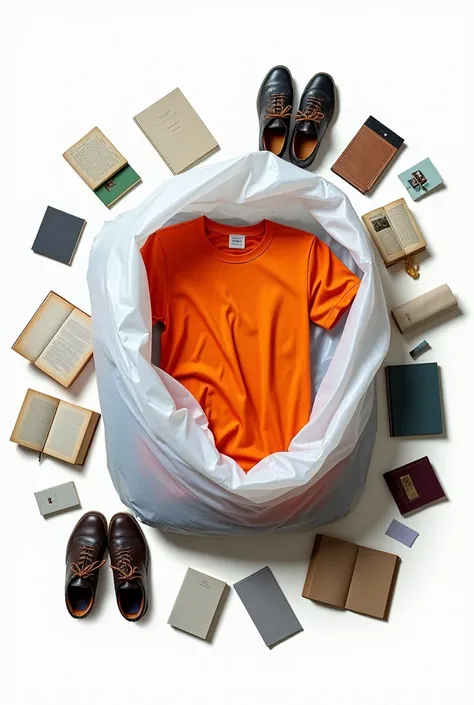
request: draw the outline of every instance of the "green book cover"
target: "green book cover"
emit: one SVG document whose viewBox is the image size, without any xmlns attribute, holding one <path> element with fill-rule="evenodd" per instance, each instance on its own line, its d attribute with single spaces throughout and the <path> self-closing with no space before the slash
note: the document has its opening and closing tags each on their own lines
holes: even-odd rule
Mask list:
<svg viewBox="0 0 474 705">
<path fill-rule="evenodd" d="M 443 427 L 439 378 L 439 372 L 437 363 L 426 363 L 389 366 L 385 367 L 389 411 L 390 433 L 391 437 L 408 436 L 434 435 L 443 433 Z"/>
<path fill-rule="evenodd" d="M 128 163 L 110 179 L 95 190 L 94 192 L 107 207 L 111 206 L 141 181 L 140 177 Z"/>
</svg>

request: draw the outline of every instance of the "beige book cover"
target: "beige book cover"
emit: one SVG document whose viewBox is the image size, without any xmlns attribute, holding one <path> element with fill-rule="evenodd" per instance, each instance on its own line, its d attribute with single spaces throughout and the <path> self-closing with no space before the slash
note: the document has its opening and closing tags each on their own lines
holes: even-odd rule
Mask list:
<svg viewBox="0 0 474 705">
<path fill-rule="evenodd" d="M 219 148 L 218 143 L 178 87 L 171 92 L 135 116 L 134 120 L 174 174 L 179 174 Z"/>
<path fill-rule="evenodd" d="M 65 159 L 92 190 L 96 189 L 106 182 L 120 170 L 126 166 L 128 162 L 124 157 L 106 137 L 98 127 L 95 127 L 71 147 L 63 153 Z"/>
</svg>

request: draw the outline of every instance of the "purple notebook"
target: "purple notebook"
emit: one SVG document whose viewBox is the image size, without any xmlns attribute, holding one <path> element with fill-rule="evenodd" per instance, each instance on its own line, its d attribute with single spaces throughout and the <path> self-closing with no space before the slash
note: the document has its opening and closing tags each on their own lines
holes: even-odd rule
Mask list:
<svg viewBox="0 0 474 705">
<path fill-rule="evenodd" d="M 384 474 L 384 478 L 395 501 L 402 515 L 407 516 L 421 509 L 445 499 L 446 495 L 427 456 Z"/>
</svg>

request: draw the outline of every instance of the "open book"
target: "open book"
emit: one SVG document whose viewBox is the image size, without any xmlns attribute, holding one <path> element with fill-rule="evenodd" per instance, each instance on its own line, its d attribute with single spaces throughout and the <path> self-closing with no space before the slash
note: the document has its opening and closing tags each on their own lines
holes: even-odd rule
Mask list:
<svg viewBox="0 0 474 705">
<path fill-rule="evenodd" d="M 399 262 L 407 259 L 426 249 L 426 243 L 404 199 L 402 198 L 374 210 L 362 216 L 363 221 L 374 241 L 384 261 L 387 268 Z M 412 276 L 414 275 L 407 268 L 407 272 Z M 416 273 L 418 268 L 414 267 Z"/>
<path fill-rule="evenodd" d="M 382 619 L 387 619 L 394 584 L 400 559 L 396 555 L 365 547 L 327 536 L 317 535 L 312 554 L 302 594 L 306 598 L 337 607 Z"/>
<path fill-rule="evenodd" d="M 91 317 L 60 296 L 51 291 L 36 312 L 13 345 L 12 349 L 33 363 L 40 369 L 64 386 L 69 387 L 75 380 L 92 356 L 91 327 Z"/>
<path fill-rule="evenodd" d="M 13 431 L 10 440 L 22 446 L 54 457 L 76 465 L 83 465 L 100 417 L 98 413 L 31 389 L 28 389 Z"/>
</svg>

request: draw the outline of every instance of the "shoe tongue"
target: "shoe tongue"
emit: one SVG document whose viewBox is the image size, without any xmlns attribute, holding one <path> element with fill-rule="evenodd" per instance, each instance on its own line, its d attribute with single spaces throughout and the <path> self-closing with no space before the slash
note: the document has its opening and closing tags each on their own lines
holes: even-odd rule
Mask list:
<svg viewBox="0 0 474 705">
<path fill-rule="evenodd" d="M 87 581 L 80 577 L 76 577 L 70 584 L 71 587 L 80 588 L 86 588 L 90 589 L 90 586 Z"/>
<path fill-rule="evenodd" d="M 311 121 L 305 120 L 307 121 L 301 121 L 298 125 L 298 131 L 308 136 L 317 137 L 317 133 L 315 123 Z"/>
<path fill-rule="evenodd" d="M 137 587 L 136 583 L 133 581 L 126 581 L 119 586 L 119 590 L 127 590 L 136 589 Z"/>
<path fill-rule="evenodd" d="M 266 127 L 266 129 L 280 129 L 285 127 L 285 124 L 283 120 L 279 118 L 275 118 L 270 121 Z"/>
</svg>

